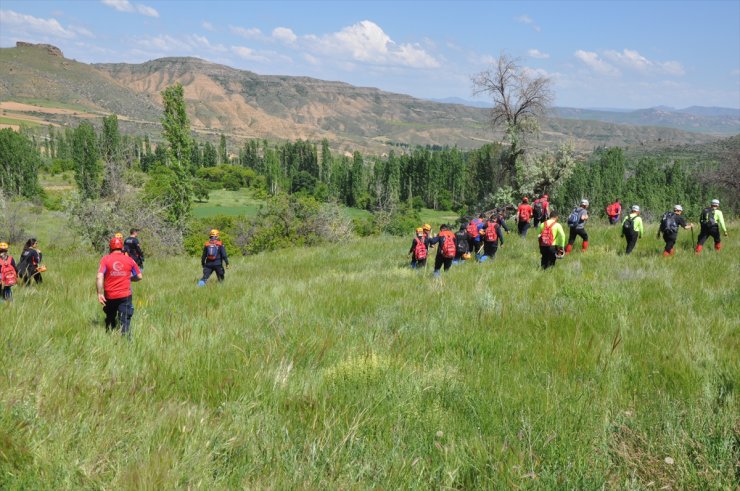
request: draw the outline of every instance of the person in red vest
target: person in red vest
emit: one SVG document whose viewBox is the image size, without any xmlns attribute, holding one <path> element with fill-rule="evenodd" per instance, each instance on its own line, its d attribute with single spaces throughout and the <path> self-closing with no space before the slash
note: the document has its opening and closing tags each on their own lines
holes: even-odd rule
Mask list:
<svg viewBox="0 0 740 491">
<path fill-rule="evenodd" d="M 536 199 L 533 204 L 533 223 L 534 227 L 538 227 L 540 223 L 541 223 L 548 219 L 550 215 L 549 202 L 549 197 L 547 194 L 543 194 L 540 198 Z"/>
<path fill-rule="evenodd" d="M 526 238 L 527 232 L 531 225 L 531 221 L 533 213 L 533 209 L 529 202 L 529 198 L 525 196 L 522 199 L 522 203 L 518 206 L 517 211 L 516 219 L 518 228 L 518 233 L 522 239 Z"/>
<path fill-rule="evenodd" d="M 606 207 L 606 211 L 610 224 L 613 225 L 618 224 L 620 219 L 622 208 L 620 199 L 617 198 L 614 202 L 610 204 Z"/>
<path fill-rule="evenodd" d="M 9 245 L 4 242 L 0 242 L 0 281 L 2 297 L 3 301 L 12 301 L 12 294 L 11 287 L 17 284 L 18 270 L 14 258 L 8 254 Z"/>
<path fill-rule="evenodd" d="M 445 223 L 440 226 L 440 231 L 437 236 L 429 240 L 430 245 L 439 243 L 439 247 L 435 258 L 434 275 L 438 277 L 440 276 L 440 271 L 443 266 L 445 271 L 449 270 L 456 255 L 457 250 L 456 243 L 456 239 L 455 235 Z"/>
<path fill-rule="evenodd" d="M 489 259 L 494 260 L 499 244 L 503 245 L 504 241 L 500 225 L 498 224 L 496 215 L 492 215 L 485 225 L 481 232 L 483 243 L 483 255 L 479 258 L 479 262 L 484 262 Z"/>
<path fill-rule="evenodd" d="M 416 228 L 416 234 L 410 247 L 409 253 L 412 257 L 411 264 L 411 269 L 424 268 L 426 264 L 428 252 L 427 239 L 425 239 L 423 227 Z"/>
<path fill-rule="evenodd" d="M 106 314 L 105 325 L 107 331 L 117 329 L 120 322 L 121 335 L 130 337 L 130 322 L 134 312 L 132 297 L 131 281 L 141 281 L 142 277 L 141 271 L 133 259 L 123 253 L 123 239 L 115 237 L 110 240 L 109 247 L 110 253 L 101 259 L 96 279 L 97 294 L 99 303 L 103 305 L 103 310 Z"/>
</svg>

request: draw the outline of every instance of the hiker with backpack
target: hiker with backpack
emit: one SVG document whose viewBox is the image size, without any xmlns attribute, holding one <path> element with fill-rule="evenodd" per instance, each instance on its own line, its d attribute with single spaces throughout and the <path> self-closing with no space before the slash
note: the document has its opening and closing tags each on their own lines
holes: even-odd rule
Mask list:
<svg viewBox="0 0 740 491">
<path fill-rule="evenodd" d="M 716 251 L 720 251 L 721 247 L 720 228 L 726 238 L 728 235 L 722 211 L 719 209 L 720 203 L 718 199 L 713 199 L 710 204 L 710 207 L 704 209 L 700 216 L 700 231 L 695 250 L 695 254 L 700 254 L 703 248 L 703 244 L 710 235 L 714 240 L 714 247 Z"/>
<path fill-rule="evenodd" d="M 124 253 L 130 257 L 134 260 L 141 270 L 143 270 L 144 254 L 140 246 L 140 241 L 139 243 L 138 236 L 139 230 L 133 227 L 130 231 L 130 236 L 124 240 Z"/>
<path fill-rule="evenodd" d="M 548 219 L 550 215 L 549 202 L 549 197 L 546 193 L 539 198 L 535 200 L 532 207 L 533 223 L 534 227 L 538 227 L 541 223 Z"/>
<path fill-rule="evenodd" d="M 103 307 L 103 311 L 106 315 L 105 324 L 106 331 L 116 330 L 120 325 L 122 335 L 130 338 L 130 322 L 134 312 L 132 296 L 131 281 L 137 282 L 142 279 L 141 271 L 133 259 L 123 254 L 123 241 L 117 237 L 113 237 L 108 244 L 110 253 L 101 259 L 96 277 L 96 285 L 98 300 Z"/>
<path fill-rule="evenodd" d="M 627 244 L 625 254 L 629 255 L 633 250 L 636 245 L 638 238 L 641 238 L 643 234 L 643 222 L 640 216 L 641 211 L 639 205 L 633 205 L 631 208 L 631 213 L 623 220 L 621 236 L 625 238 Z"/>
<path fill-rule="evenodd" d="M 531 221 L 533 214 L 533 207 L 529 204 L 529 200 L 526 195 L 522 200 L 521 204 L 518 206 L 517 211 L 516 219 L 519 236 L 524 240 L 531 225 L 530 221 Z"/>
<path fill-rule="evenodd" d="M 545 270 L 555 265 L 557 259 L 564 257 L 565 235 L 562 225 L 558 221 L 559 215 L 556 210 L 551 210 L 549 219 L 545 220 L 539 227 L 538 241 L 541 257 L 541 268 Z"/>
<path fill-rule="evenodd" d="M 429 244 L 429 239 L 433 237 L 433 235 L 431 231 L 432 228 L 430 224 L 426 223 L 422 226 L 424 236 L 424 240 L 427 245 L 427 249 L 432 248 Z"/>
<path fill-rule="evenodd" d="M 470 220 L 468 224 L 466 229 L 468 234 L 469 250 L 471 253 L 475 253 L 477 257 L 480 248 L 481 242 L 480 231 L 484 226 L 483 222 L 484 216 L 482 213 L 478 218 Z"/>
<path fill-rule="evenodd" d="M 427 242 L 424 237 L 424 232 L 422 227 L 420 227 L 415 230 L 416 234 L 410 247 L 409 253 L 412 257 L 410 265 L 412 269 L 420 268 L 424 268 L 426 265 L 428 250 Z"/>
<path fill-rule="evenodd" d="M 679 226 L 685 229 L 693 229 L 694 225 L 686 221 L 685 217 L 682 216 L 683 210 L 682 205 L 675 205 L 673 211 L 664 213 L 660 225 L 657 236 L 658 239 L 662 232 L 665 243 L 665 246 L 663 254 L 664 257 L 675 255 L 675 244 L 677 240 Z"/>
<path fill-rule="evenodd" d="M 8 244 L 4 242 L 0 242 L 0 286 L 3 301 L 12 301 L 12 294 L 11 287 L 17 284 L 18 270 L 14 259 L 8 252 L 9 248 Z"/>
<path fill-rule="evenodd" d="M 434 272 L 434 276 L 439 277 L 440 275 L 440 271 L 444 266 L 444 271 L 449 270 L 456 255 L 457 249 L 456 244 L 455 235 L 445 223 L 440 226 L 440 231 L 437 236 L 429 240 L 430 245 L 439 244 L 439 247 L 435 259 Z"/>
<path fill-rule="evenodd" d="M 456 248 L 456 255 L 453 264 L 464 261 L 470 259 L 469 240 L 468 242 L 469 237 L 466 229 L 466 225 L 462 223 L 459 229 L 455 234 Z"/>
<path fill-rule="evenodd" d="M 617 198 L 613 203 L 609 204 L 606 208 L 606 213 L 610 224 L 614 225 L 618 223 L 621 215 L 622 208 L 620 199 Z"/>
<path fill-rule="evenodd" d="M 581 237 L 582 241 L 582 252 L 585 252 L 589 248 L 588 235 L 585 229 L 585 224 L 589 217 L 588 212 L 589 203 L 587 199 L 582 199 L 579 206 L 572 211 L 567 220 L 567 224 L 569 228 L 569 236 L 567 245 L 565 250 L 565 254 L 569 254 L 572 250 L 576 237 Z"/>
<path fill-rule="evenodd" d="M 24 286 L 28 286 L 33 278 L 36 284 L 40 284 L 44 281 L 41 275 L 46 269 L 42 263 L 42 254 L 38 247 L 38 241 L 34 238 L 30 238 L 25 243 L 18 266 L 18 275 L 22 278 Z"/>
<path fill-rule="evenodd" d="M 481 234 L 483 242 L 483 254 L 479 257 L 479 262 L 485 262 L 490 258 L 491 260 L 495 259 L 499 244 L 503 245 L 504 241 L 500 226 L 495 216 L 492 215 L 483 228 Z"/>
<path fill-rule="evenodd" d="M 213 272 L 215 272 L 219 283 L 224 281 L 225 275 L 224 266 L 228 269 L 229 262 L 225 247 L 219 239 L 219 231 L 216 229 L 212 229 L 209 234 L 209 241 L 204 244 L 201 262 L 203 269 L 203 277 L 198 281 L 198 286 L 204 286 Z"/>
</svg>

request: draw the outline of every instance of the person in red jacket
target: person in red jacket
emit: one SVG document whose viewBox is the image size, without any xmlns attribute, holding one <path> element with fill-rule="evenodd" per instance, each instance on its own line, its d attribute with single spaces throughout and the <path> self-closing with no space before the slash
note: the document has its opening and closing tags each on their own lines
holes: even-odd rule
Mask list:
<svg viewBox="0 0 740 491">
<path fill-rule="evenodd" d="M 8 254 L 9 245 L 4 242 L 0 242 L 0 287 L 2 300 L 7 301 L 12 301 L 12 294 L 11 287 L 17 284 L 18 270 L 14 258 Z"/>
<path fill-rule="evenodd" d="M 424 231 L 422 227 L 416 228 L 416 234 L 413 240 L 408 254 L 412 257 L 410 265 L 412 269 L 421 268 L 425 268 L 428 254 L 428 248 L 427 241 L 424 236 Z"/>
<path fill-rule="evenodd" d="M 440 277 L 440 271 L 443 266 L 445 271 L 449 270 L 456 255 L 457 250 L 455 234 L 449 229 L 448 225 L 442 224 L 440 227 L 440 232 L 436 237 L 429 239 L 429 245 L 438 244 L 440 245 L 435 258 L 434 273 L 436 277 Z"/>
<path fill-rule="evenodd" d="M 529 198 L 525 196 L 522 200 L 522 203 L 518 206 L 517 211 L 516 219 L 518 228 L 518 232 L 522 239 L 526 238 L 527 232 L 531 225 L 531 221 L 533 213 L 533 209 L 529 202 Z"/>
<path fill-rule="evenodd" d="M 606 207 L 606 211 L 610 224 L 613 225 L 618 224 L 620 219 L 622 208 L 620 199 L 617 198 L 614 202 L 610 204 Z"/>
<path fill-rule="evenodd" d="M 106 314 L 105 325 L 107 331 L 117 329 L 120 322 L 121 335 L 130 337 L 130 322 L 134 312 L 132 297 L 131 281 L 141 281 L 142 277 L 141 270 L 133 259 L 123 253 L 123 239 L 115 237 L 110 240 L 109 247 L 110 253 L 101 259 L 96 279 L 97 294 L 99 303 L 103 305 L 103 310 Z"/>
</svg>

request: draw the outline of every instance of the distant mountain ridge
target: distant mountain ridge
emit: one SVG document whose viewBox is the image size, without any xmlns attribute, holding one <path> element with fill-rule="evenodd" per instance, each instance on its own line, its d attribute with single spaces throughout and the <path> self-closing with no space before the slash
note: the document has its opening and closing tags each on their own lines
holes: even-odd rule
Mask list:
<svg viewBox="0 0 740 491">
<path fill-rule="evenodd" d="M 320 80 L 307 77 L 265 76 L 196 58 L 162 58 L 139 64 L 114 63 L 84 64 L 51 53 L 48 47 L 20 45 L 15 48 L 0 48 L 0 101 L 28 102 L 41 100 L 83 108 L 94 114 L 117 113 L 124 129 L 131 133 L 157 135 L 161 113 L 161 90 L 177 82 L 183 85 L 188 111 L 194 131 L 208 139 L 222 133 L 235 142 L 250 138 L 293 141 L 300 138 L 316 141 L 326 138 L 334 148 L 349 151 L 356 149 L 384 152 L 395 146 L 431 145 L 476 148 L 487 142 L 501 140 L 504 136 L 490 131 L 488 110 L 463 104 L 434 102 L 368 87 L 356 87 L 346 83 Z M 637 114 L 637 120 L 651 126 L 632 126 L 636 116 L 630 112 L 619 121 L 612 121 L 620 113 L 560 108 L 542 121 L 540 138 L 532 143 L 542 148 L 551 148 L 560 142 L 572 141 L 577 149 L 589 150 L 596 146 L 656 146 L 711 142 L 716 136 L 654 125 L 655 114 Z M 61 124 L 75 124 L 71 116 L 44 114 L 45 122 Z M 710 117 L 681 114 L 700 123 Z M 665 113 L 667 118 L 681 113 Z M 3 110 L 6 117 L 13 115 Z"/>
</svg>

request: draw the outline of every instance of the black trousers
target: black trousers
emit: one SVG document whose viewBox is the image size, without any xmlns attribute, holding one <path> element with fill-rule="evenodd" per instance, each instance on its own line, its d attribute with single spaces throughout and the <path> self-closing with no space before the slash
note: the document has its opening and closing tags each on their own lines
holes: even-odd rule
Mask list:
<svg viewBox="0 0 740 491">
<path fill-rule="evenodd" d="M 579 229 L 575 228 L 569 228 L 569 234 L 568 245 L 573 245 L 575 241 L 577 236 L 582 238 L 583 242 L 588 242 L 588 235 L 584 228 Z"/>
<path fill-rule="evenodd" d="M 453 258 L 446 258 L 439 253 L 435 258 L 435 262 L 434 271 L 437 272 L 444 266 L 445 271 L 449 270 L 452 264 Z"/>
<path fill-rule="evenodd" d="M 26 275 L 22 276 L 22 278 L 24 286 L 29 286 L 33 278 L 33 280 L 37 284 L 41 284 L 43 281 L 41 273 L 37 271 L 31 272 L 29 271 Z"/>
<path fill-rule="evenodd" d="M 540 246 L 541 260 L 541 265 L 542 269 L 547 269 L 555 265 L 557 259 L 556 258 L 557 248 L 554 246 Z"/>
<path fill-rule="evenodd" d="M 427 258 L 423 258 L 425 259 L 412 259 L 411 264 L 411 268 L 417 269 L 418 268 L 423 268 L 426 266 Z"/>
<path fill-rule="evenodd" d="M 697 245 L 703 245 L 707 239 L 710 235 L 714 240 L 715 245 L 720 243 L 721 241 L 720 231 L 718 226 L 713 227 L 709 228 L 702 227 L 698 237 Z"/>
<path fill-rule="evenodd" d="M 672 251 L 674 247 L 677 240 L 678 235 L 676 234 L 664 234 L 664 240 L 666 245 L 665 246 L 664 251 L 668 253 Z"/>
<path fill-rule="evenodd" d="M 626 242 L 626 249 L 625 254 L 629 255 L 633 250 L 636 245 L 638 238 L 639 234 L 634 232 L 630 233 L 625 233 L 624 238 L 625 236 Z"/>
<path fill-rule="evenodd" d="M 102 307 L 106 315 L 105 326 L 107 331 L 118 329 L 120 323 L 122 335 L 130 335 L 130 322 L 134 312 L 134 308 L 131 295 L 120 299 L 106 299 L 106 304 Z"/>
<path fill-rule="evenodd" d="M 225 273 L 224 269 L 222 265 L 215 266 L 211 266 L 205 265 L 203 268 L 203 274 L 202 281 L 205 282 L 207 281 L 213 272 L 215 272 L 218 280 L 220 282 L 224 281 Z"/>
<path fill-rule="evenodd" d="M 484 255 L 489 257 L 490 259 L 494 259 L 497 252 L 498 246 L 498 242 L 488 242 L 484 241 L 484 248 L 483 246 Z"/>
<path fill-rule="evenodd" d="M 529 228 L 531 226 L 529 222 L 519 221 L 517 227 L 518 225 L 518 231 L 519 235 L 523 238 L 526 238 L 527 233 Z"/>
</svg>

